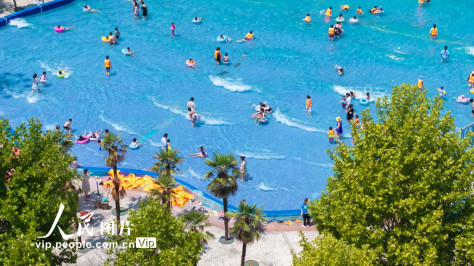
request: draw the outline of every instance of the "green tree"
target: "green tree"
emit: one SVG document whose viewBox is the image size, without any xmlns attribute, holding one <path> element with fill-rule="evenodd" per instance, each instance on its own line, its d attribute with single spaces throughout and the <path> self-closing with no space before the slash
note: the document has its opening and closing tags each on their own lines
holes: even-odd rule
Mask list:
<svg viewBox="0 0 474 266">
<path fill-rule="evenodd" d="M 64 204 L 65 208 L 57 225 L 68 234 L 72 233 L 71 224 L 75 224 L 78 205 L 78 195 L 74 190 L 66 188 L 66 184 L 70 183 L 76 176 L 75 170 L 70 168 L 72 156 L 65 151 L 58 142 L 56 134 L 49 132 L 43 133 L 42 125 L 38 119 L 32 119 L 22 124 L 12 133 L 8 120 L 0 118 L 0 251 L 0 265 L 60 265 L 64 263 L 74 263 L 76 258 L 72 250 L 68 248 L 58 253 L 50 249 L 37 248 L 35 244 L 39 240 L 38 237 L 47 235 L 56 217 L 60 203 Z M 57 227 L 49 237 L 43 240 L 51 243 L 64 242 Z"/>
<path fill-rule="evenodd" d="M 352 125 L 352 134 L 355 145 L 349 146 L 344 142 L 340 142 L 329 154 L 334 162 L 334 175 L 328 178 L 328 183 L 321 197 L 310 204 L 310 211 L 318 230 L 325 236 L 332 236 L 356 248 L 373 251 L 380 260 L 392 264 L 412 265 L 417 264 L 445 264 L 455 260 L 464 259 L 461 263 L 472 263 L 472 252 L 469 260 L 466 250 L 474 250 L 473 243 L 465 240 L 472 232 L 466 224 L 473 221 L 473 175 L 474 151 L 470 137 L 462 139 L 455 130 L 454 119 L 449 112 L 443 114 L 443 102 L 442 98 L 428 99 L 425 92 L 419 90 L 414 86 L 404 84 L 393 88 L 391 98 L 386 97 L 377 101 L 375 110 L 378 118 L 374 120 L 367 110 L 362 112 L 363 128 Z M 456 250 L 463 253 L 457 258 Z"/>
<path fill-rule="evenodd" d="M 107 262 L 115 265 L 191 265 L 198 262 L 203 248 L 200 242 L 201 234 L 193 231 L 186 231 L 185 226 L 182 220 L 171 215 L 171 213 L 165 211 L 165 206 L 157 199 L 151 197 L 140 203 L 138 210 L 131 211 L 128 221 L 130 222 L 130 234 L 122 234 L 123 242 L 135 243 L 137 237 L 156 237 L 156 247 L 152 248 L 133 248 L 110 250 L 111 252 L 115 252 L 115 258 Z"/>
<path fill-rule="evenodd" d="M 366 247 L 364 248 L 359 248 L 352 244 L 349 244 L 328 234 L 323 237 L 320 236 L 315 238 L 311 243 L 302 232 L 300 232 L 301 239 L 299 243 L 303 249 L 299 254 L 299 256 L 292 252 L 293 258 L 293 266 L 300 266 L 323 265 L 370 265 L 376 263 L 378 259 L 374 252 Z"/>
<path fill-rule="evenodd" d="M 183 161 L 183 158 L 178 156 L 179 151 L 176 149 L 169 150 L 167 149 L 160 149 L 153 158 L 157 159 L 157 162 L 153 165 L 152 170 L 157 173 L 160 177 L 165 175 L 172 176 L 176 174 L 181 172 L 177 166 Z"/>
<path fill-rule="evenodd" d="M 214 238 L 213 234 L 205 230 L 206 227 L 212 226 L 212 224 L 207 221 L 208 219 L 208 215 L 202 212 L 193 209 L 181 216 L 181 218 L 183 221 L 187 229 L 194 232 L 198 232 L 202 233 L 201 243 L 207 244 L 209 240 Z"/>
<path fill-rule="evenodd" d="M 172 206 L 171 201 L 174 197 L 172 190 L 175 186 L 176 183 L 174 177 L 165 175 L 160 177 L 159 178 L 158 180 L 154 180 L 155 184 L 159 185 L 161 187 L 157 189 L 152 189 L 151 194 L 159 199 L 160 199 L 161 203 L 165 205 L 166 206 L 165 211 L 169 212 L 170 211 Z"/>
<path fill-rule="evenodd" d="M 205 164 L 211 167 L 213 169 L 206 173 L 203 179 L 206 179 L 215 177 L 210 183 L 207 188 L 213 195 L 219 198 L 223 199 L 224 218 L 225 234 L 225 239 L 228 240 L 230 239 L 229 235 L 228 224 L 229 218 L 225 215 L 228 211 L 228 198 L 230 195 L 234 195 L 238 188 L 237 181 L 236 181 L 239 174 L 238 168 L 235 166 L 239 163 L 235 159 L 234 155 L 230 154 L 226 155 L 222 155 L 218 153 L 214 153 L 214 160 L 205 159 Z"/>
<path fill-rule="evenodd" d="M 236 239 L 242 242 L 241 266 L 244 266 L 246 254 L 247 244 L 259 239 L 261 235 L 259 230 L 261 225 L 265 220 L 263 216 L 262 208 L 257 208 L 256 205 L 248 205 L 245 201 L 241 201 L 239 205 L 239 212 L 232 212 L 227 215 L 230 218 L 235 218 L 236 220 L 233 226 L 229 232 L 236 237 Z"/>
<path fill-rule="evenodd" d="M 115 202 L 117 225 L 117 236 L 119 233 L 118 227 L 120 223 L 120 212 L 121 210 L 120 205 L 120 201 L 125 195 L 125 189 L 121 186 L 121 182 L 118 176 L 117 168 L 118 164 L 124 161 L 128 146 L 124 145 L 120 135 L 110 133 L 103 136 L 102 140 L 100 144 L 103 148 L 108 154 L 105 158 L 106 165 L 113 168 L 113 180 L 112 196 Z"/>
</svg>

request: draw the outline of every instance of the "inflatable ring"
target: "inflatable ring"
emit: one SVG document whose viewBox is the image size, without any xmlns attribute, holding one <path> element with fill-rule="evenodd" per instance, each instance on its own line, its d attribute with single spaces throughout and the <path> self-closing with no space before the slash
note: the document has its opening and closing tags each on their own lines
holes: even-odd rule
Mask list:
<svg viewBox="0 0 474 266">
<path fill-rule="evenodd" d="M 470 89 L 470 92 L 473 93 L 474 93 L 474 89 Z"/>
<path fill-rule="evenodd" d="M 54 30 L 57 32 L 63 32 L 65 30 L 64 27 L 56 27 L 58 26 L 54 27 Z"/>
<path fill-rule="evenodd" d="M 124 53 L 126 55 L 130 56 L 131 54 L 131 52 L 127 52 L 127 49 L 122 49 L 122 53 Z"/>
<path fill-rule="evenodd" d="M 262 118 L 264 119 L 257 119 L 257 122 L 261 124 L 263 124 L 268 123 L 268 119 L 266 118 Z"/>
<path fill-rule="evenodd" d="M 366 99 L 360 99 L 359 101 L 361 105 L 367 106 L 369 103 L 370 102 Z"/>
<path fill-rule="evenodd" d="M 202 19 L 203 18 L 198 18 L 197 20 L 195 19 L 192 20 L 193 23 L 201 23 Z"/>
<path fill-rule="evenodd" d="M 337 21 L 335 22 L 342 22 L 346 19 L 342 18 L 342 19 L 339 18 L 334 19 Z"/>
<path fill-rule="evenodd" d="M 85 138 L 86 139 L 79 141 L 81 140 L 77 140 L 75 141 L 79 144 L 83 144 L 88 143 L 90 139 L 89 138 L 88 136 L 84 135 L 81 136 Z"/>
<path fill-rule="evenodd" d="M 355 23 L 359 22 L 359 20 L 352 18 L 348 21 L 351 23 Z"/>
<path fill-rule="evenodd" d="M 109 42 L 108 37 L 102 36 L 101 39 L 103 42 L 108 42 L 108 40 Z"/>
<path fill-rule="evenodd" d="M 229 38 L 226 37 L 222 39 L 219 37 L 221 36 L 217 37 L 217 42 L 223 43 L 227 42 Z"/>
<path fill-rule="evenodd" d="M 230 61 L 223 61 L 222 63 L 226 65 L 230 64 Z M 474 92 L 473 91 L 473 93 L 474 93 Z"/>
<path fill-rule="evenodd" d="M 139 146 L 132 146 L 132 144 L 130 144 L 129 147 L 131 150 L 135 150 L 139 148 Z"/>
<path fill-rule="evenodd" d="M 59 78 L 64 78 L 65 77 L 65 73 L 61 74 L 58 73 L 57 76 Z"/>
<path fill-rule="evenodd" d="M 186 64 L 187 66 L 191 68 L 195 67 L 195 63 L 196 62 L 192 63 L 188 60 L 187 59 Z"/>
</svg>

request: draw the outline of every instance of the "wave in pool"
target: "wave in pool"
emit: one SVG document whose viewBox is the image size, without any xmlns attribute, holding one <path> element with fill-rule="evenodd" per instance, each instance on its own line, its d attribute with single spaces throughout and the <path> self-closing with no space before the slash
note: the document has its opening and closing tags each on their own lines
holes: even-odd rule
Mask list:
<svg viewBox="0 0 474 266">
<path fill-rule="evenodd" d="M 183 172 L 177 176 L 190 177 L 198 179 L 202 179 L 203 176 L 202 176 L 197 173 L 191 168 L 190 167 L 187 171 Z"/>
<path fill-rule="evenodd" d="M 121 125 L 117 123 L 115 123 L 107 119 L 103 116 L 103 114 L 102 112 L 99 116 L 100 119 L 107 124 L 111 125 L 115 130 L 126 132 L 132 135 L 138 135 L 138 133 L 137 133 L 125 126 Z"/>
<path fill-rule="evenodd" d="M 251 91 L 252 87 L 249 85 L 242 83 L 240 79 L 224 78 L 219 77 L 211 75 L 210 74 L 209 78 L 214 85 L 219 87 L 223 87 L 228 90 L 234 92 L 242 92 Z"/>
<path fill-rule="evenodd" d="M 356 99 L 360 99 L 365 98 L 367 92 L 369 92 L 371 97 L 370 96 L 370 101 L 376 101 L 377 98 L 381 98 L 387 95 L 381 91 L 377 89 L 372 88 L 368 88 L 364 89 L 359 87 L 345 87 L 337 85 L 333 85 L 333 90 L 340 95 L 344 95 L 349 92 L 352 91 L 355 93 L 355 97 Z"/>
<path fill-rule="evenodd" d="M 155 106 L 172 112 L 172 113 L 180 115 L 184 117 L 189 120 L 189 118 L 187 112 L 179 110 L 178 108 L 175 108 L 158 103 L 154 97 L 151 97 L 152 101 Z M 211 117 L 210 116 L 210 115 L 205 114 L 207 115 L 202 114 L 201 116 L 201 120 L 207 124 L 210 125 L 232 125 L 232 123 L 222 120 Z"/>
<path fill-rule="evenodd" d="M 257 190 L 264 191 L 276 191 L 277 189 L 266 186 L 263 182 L 261 183 L 257 186 Z"/>
<path fill-rule="evenodd" d="M 40 94 L 36 92 L 33 94 L 31 94 L 31 90 L 29 89 L 25 91 L 27 92 L 21 93 L 7 89 L 9 88 L 4 87 L 4 89 L 5 93 L 16 99 L 21 98 L 26 98 L 27 102 L 30 103 L 34 103 L 38 102 L 41 98 Z"/>
<path fill-rule="evenodd" d="M 474 57 L 474 47 L 466 47 L 465 49 L 467 54 L 473 55 Z"/>
<path fill-rule="evenodd" d="M 240 155 L 238 156 L 243 156 L 247 158 L 259 159 L 263 160 L 282 159 L 286 158 L 285 157 L 285 156 L 269 152 L 256 153 L 252 152 L 242 152 L 236 151 L 236 154 Z"/>
<path fill-rule="evenodd" d="M 275 111 L 273 116 L 275 117 L 276 121 L 288 126 L 293 127 L 295 127 L 309 132 L 313 132 L 326 133 L 326 131 L 308 126 L 303 122 L 299 120 L 292 118 L 289 117 L 285 115 L 277 108 Z"/>
<path fill-rule="evenodd" d="M 8 24 L 10 26 L 14 26 L 18 28 L 23 28 L 31 26 L 25 19 L 21 18 L 15 18 L 17 19 L 10 20 Z"/>
<path fill-rule="evenodd" d="M 389 58 L 396 61 L 400 61 L 405 60 L 405 58 L 396 56 L 394 55 L 387 55 Z"/>
<path fill-rule="evenodd" d="M 304 163 L 313 165 L 326 168 L 332 168 L 334 165 L 331 163 L 321 163 L 308 161 L 301 158 L 293 158 L 296 160 Z"/>
</svg>

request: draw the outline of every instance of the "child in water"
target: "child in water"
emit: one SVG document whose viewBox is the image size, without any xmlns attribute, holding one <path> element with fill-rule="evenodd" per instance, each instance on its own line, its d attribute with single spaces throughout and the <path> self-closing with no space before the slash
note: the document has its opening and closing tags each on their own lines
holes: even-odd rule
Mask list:
<svg viewBox="0 0 474 266">
<path fill-rule="evenodd" d="M 346 103 L 347 105 L 345 96 L 342 96 L 342 98 L 340 102 L 341 102 L 343 110 L 344 109 L 346 108 Z"/>
<path fill-rule="evenodd" d="M 171 23 L 171 27 L 170 30 L 171 28 L 171 33 L 174 38 L 175 36 L 175 29 L 177 28 L 175 24 L 173 23 Z"/>
<path fill-rule="evenodd" d="M 46 72 L 43 72 L 42 76 L 39 78 L 39 83 L 40 81 L 43 85 L 44 86 L 48 85 L 47 84 L 47 81 Z"/>
<path fill-rule="evenodd" d="M 202 147 L 204 146 L 200 146 L 199 150 L 201 151 L 199 153 L 191 154 L 190 157 L 193 158 L 199 158 L 199 157 L 203 158 L 207 157 L 207 153 L 206 153 L 204 148 Z"/>
<path fill-rule="evenodd" d="M 367 92 L 366 96 L 366 100 L 368 100 L 369 102 L 370 98 L 370 94 Z"/>
<path fill-rule="evenodd" d="M 228 53 L 225 53 L 223 61 L 224 64 L 229 64 L 230 63 L 229 60 Z"/>
<path fill-rule="evenodd" d="M 335 69 L 336 68 L 338 73 L 340 76 L 344 75 L 344 71 L 342 67 L 337 65 L 335 65 Z"/>
<path fill-rule="evenodd" d="M 332 127 L 329 127 L 329 130 L 327 135 L 330 143 L 332 143 L 330 144 L 334 143 L 334 137 L 335 139 L 334 131 Z"/>
</svg>

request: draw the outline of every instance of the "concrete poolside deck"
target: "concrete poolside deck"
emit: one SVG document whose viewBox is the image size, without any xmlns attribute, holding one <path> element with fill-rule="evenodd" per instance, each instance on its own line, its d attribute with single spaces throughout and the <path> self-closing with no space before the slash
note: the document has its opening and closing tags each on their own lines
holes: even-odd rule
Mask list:
<svg viewBox="0 0 474 266">
<path fill-rule="evenodd" d="M 14 8 L 14 4 L 13 0 L 0 0 L 0 18 L 2 18 L 15 12 Z M 36 5 L 39 3 L 45 3 L 53 1 L 54 0 L 35 1 L 37 0 L 16 0 L 17 7 L 17 11 L 19 11 Z"/>
<path fill-rule="evenodd" d="M 290 225 L 274 222 L 266 226 L 259 241 L 251 244 L 247 248 L 246 260 L 256 260 L 262 265 L 291 265 L 292 261 L 291 250 L 298 252 L 302 250 L 298 243 L 300 239 L 299 235 L 299 231 L 303 231 L 307 238 L 313 239 L 319 235 L 314 227 L 303 228 L 300 223 L 295 223 Z M 206 229 L 217 237 L 211 240 L 205 248 L 198 265 L 239 265 L 241 253 L 242 244 L 237 241 L 228 245 L 223 245 L 218 242 L 218 238 L 224 234 L 223 227 L 224 229 L 223 221 L 216 216 L 209 216 L 209 222 L 214 225 Z M 94 245 L 98 242 L 104 242 L 104 238 L 96 232 L 100 226 L 100 222 L 110 222 L 114 220 L 115 216 L 114 208 L 112 201 L 108 210 L 96 209 L 92 200 L 97 194 L 97 185 L 95 179 L 90 178 L 91 195 L 89 201 L 84 201 L 82 195 L 79 208 L 81 212 L 87 210 L 94 213 L 91 225 L 95 229 L 95 233 L 91 238 L 86 234 L 83 235 L 83 241 L 90 242 Z M 76 265 L 103 265 L 105 261 L 113 256 L 106 253 L 106 249 L 93 249 L 79 252 Z M 121 208 L 136 209 L 140 203 L 150 195 L 145 192 L 137 190 L 127 191 L 126 197 L 121 201 Z M 201 207 L 198 200 L 186 203 L 185 208 L 173 207 L 173 213 L 178 215 L 187 211 L 194 207 Z M 110 202 L 109 190 L 99 185 L 99 193 L 103 196 L 108 197 Z M 128 213 L 120 218 L 124 220 L 128 219 Z M 208 212 L 212 213 L 212 210 L 205 208 Z"/>
</svg>

